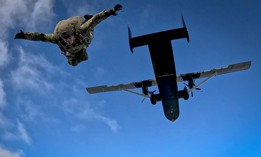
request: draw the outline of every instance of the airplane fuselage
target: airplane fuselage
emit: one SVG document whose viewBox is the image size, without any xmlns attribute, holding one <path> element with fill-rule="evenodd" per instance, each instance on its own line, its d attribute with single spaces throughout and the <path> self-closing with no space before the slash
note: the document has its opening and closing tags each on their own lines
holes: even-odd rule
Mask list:
<svg viewBox="0 0 261 157">
<path fill-rule="evenodd" d="M 151 39 L 148 45 L 149 47 L 152 62 L 155 75 L 163 107 L 166 118 L 170 120 L 171 121 L 175 121 L 179 116 L 179 111 L 178 90 L 176 78 L 176 72 L 173 53 L 172 49 L 171 40 L 167 40 L 163 38 L 163 39 L 159 37 L 154 37 L 156 38 Z"/>
</svg>

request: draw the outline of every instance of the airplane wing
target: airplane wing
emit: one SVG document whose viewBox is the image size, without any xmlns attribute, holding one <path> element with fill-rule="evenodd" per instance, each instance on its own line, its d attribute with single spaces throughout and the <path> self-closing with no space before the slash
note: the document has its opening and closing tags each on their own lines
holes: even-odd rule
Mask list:
<svg viewBox="0 0 261 157">
<path fill-rule="evenodd" d="M 105 85 L 93 87 L 86 88 L 88 93 L 92 94 L 96 93 L 107 92 L 116 91 L 132 89 L 137 88 L 142 88 L 144 86 L 146 87 L 155 86 L 157 85 L 155 80 L 149 79 L 151 80 L 146 80 L 138 82 L 134 82 L 125 84 L 109 85 Z"/>
<path fill-rule="evenodd" d="M 246 61 L 248 62 L 245 62 L 234 64 L 229 65 L 225 67 L 217 68 L 210 70 L 200 72 L 190 73 L 183 74 L 177 75 L 177 82 L 180 82 L 187 81 L 192 78 L 192 79 L 196 79 L 201 78 L 210 77 L 218 75 L 225 74 L 238 71 L 245 70 L 249 69 L 251 65 L 251 61 Z"/>
<path fill-rule="evenodd" d="M 200 72 L 190 73 L 183 74 L 177 75 L 177 82 L 181 82 L 188 81 L 192 79 L 207 78 L 208 79 L 214 76 L 218 75 L 225 74 L 238 71 L 245 70 L 249 69 L 251 65 L 251 61 L 247 61 L 249 62 L 245 62 L 234 64 L 229 65 L 225 67 L 217 68 L 210 70 Z M 105 92 L 118 91 L 124 90 L 127 91 L 130 89 L 146 87 L 155 86 L 157 86 L 157 84 L 156 80 L 152 79 L 148 79 L 150 80 L 146 80 L 138 82 L 134 82 L 125 84 L 109 85 L 105 85 L 93 87 L 86 88 L 88 93 L 92 94 L 97 93 Z"/>
</svg>

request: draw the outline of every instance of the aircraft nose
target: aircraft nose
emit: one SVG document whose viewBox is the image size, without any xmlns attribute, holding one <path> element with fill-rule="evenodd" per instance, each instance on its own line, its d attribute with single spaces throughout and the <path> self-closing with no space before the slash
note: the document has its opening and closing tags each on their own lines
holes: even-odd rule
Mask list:
<svg viewBox="0 0 261 157">
<path fill-rule="evenodd" d="M 166 114 L 165 114 L 167 119 L 168 119 L 173 122 L 179 117 L 179 111 L 178 110 L 170 109 L 168 113 Z"/>
</svg>

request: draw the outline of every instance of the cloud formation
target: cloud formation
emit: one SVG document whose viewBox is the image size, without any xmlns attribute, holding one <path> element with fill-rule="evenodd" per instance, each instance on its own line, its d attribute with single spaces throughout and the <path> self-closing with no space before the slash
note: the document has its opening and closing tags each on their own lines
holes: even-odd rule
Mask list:
<svg viewBox="0 0 261 157">
<path fill-rule="evenodd" d="M 17 26 L 23 27 L 23 29 L 34 30 L 38 27 L 43 27 L 44 23 L 46 25 L 48 24 L 50 19 L 54 18 L 54 14 L 52 10 L 53 8 L 53 1 L 51 0 L 11 0 L 13 1 L 7 0 L 1 0 L 0 11 L 0 64 L 0 68 L 5 66 L 9 63 L 10 59 L 9 49 L 8 46 L 9 46 L 7 41 L 9 38 L 9 31 Z M 30 22 L 27 21 L 29 20 Z"/>
<path fill-rule="evenodd" d="M 1 0 L 0 11 L 0 69 L 6 68 L 11 58 L 9 47 L 12 44 L 8 43 L 10 36 L 10 32 L 16 27 L 22 27 L 22 29 L 34 30 L 36 27 L 40 29 L 45 27 L 45 26 L 49 25 L 50 21 L 54 16 L 53 9 L 53 1 L 51 0 Z M 3 80 L 10 80 L 10 78 L 3 78 L 5 77 L 10 77 L 1 75 L 0 78 L 0 130 L 1 138 L 9 140 L 21 140 L 28 144 L 31 144 L 31 139 L 24 125 L 21 121 L 17 120 L 16 121 L 11 119 L 4 114 L 3 110 L 8 107 L 6 97 L 7 93 L 5 92 L 4 87 Z M 38 72 L 33 69 L 29 68 L 28 65 L 23 64 L 25 59 L 23 55 L 20 59 L 20 63 L 24 65 L 24 66 L 19 67 L 16 74 L 13 72 L 12 76 L 17 77 L 15 78 L 21 77 L 17 74 L 21 74 L 25 80 L 26 85 L 30 85 L 34 88 L 38 88 L 40 86 L 36 84 L 40 82 L 45 88 L 51 88 L 47 82 L 42 83 Z M 12 153 L 7 151 L 0 147 L 0 155 L 4 154 L 8 157 L 11 156 L 19 156 L 18 154 Z M 25 79 L 26 74 L 30 74 L 26 77 L 36 76 L 36 79 Z M 22 80 L 16 80 L 18 86 L 22 87 Z M 43 62 L 38 64 L 38 69 L 40 66 L 40 64 L 44 64 L 44 60 L 39 60 Z M 28 63 L 32 63 L 32 61 Z"/>
<path fill-rule="evenodd" d="M 65 102 L 62 109 L 67 113 L 73 114 L 75 118 L 82 120 L 98 120 L 102 122 L 106 125 L 110 127 L 113 132 L 117 132 L 119 126 L 117 121 L 103 115 L 94 110 L 91 106 L 89 100 L 86 100 L 86 96 L 82 89 L 83 89 L 84 84 L 81 80 L 77 79 L 73 79 L 73 82 L 66 80 L 71 77 L 70 74 L 63 72 L 62 69 L 51 64 L 44 56 L 32 54 L 29 52 L 25 53 L 23 49 L 21 48 L 19 49 L 20 55 L 18 62 L 18 68 L 11 72 L 11 79 L 15 88 L 24 91 L 28 90 L 35 93 L 41 93 L 39 94 L 47 93 L 46 95 L 51 92 L 58 97 L 52 97 L 52 100 L 43 100 L 43 104 L 52 104 L 55 102 Z M 32 120 L 36 118 L 40 118 L 42 120 L 55 122 L 59 121 L 52 118 L 48 119 L 44 118 L 46 114 L 41 109 L 41 111 L 31 104 L 37 105 L 36 102 L 26 100 L 25 98 L 21 98 L 19 105 L 20 110 L 24 112 L 19 114 L 26 120 Z M 59 82 L 67 82 L 65 83 L 55 83 L 55 78 L 59 78 Z M 104 73 L 102 69 L 99 69 L 100 73 Z M 63 91 L 62 93 L 58 93 L 58 91 Z"/>
<path fill-rule="evenodd" d="M 35 93 L 41 93 L 39 94 L 47 93 L 46 95 L 51 92 L 58 97 L 52 97 L 52 100 L 43 100 L 43 104 L 52 104 L 55 102 L 64 102 L 63 108 L 60 108 L 67 113 L 71 114 L 74 118 L 82 120 L 97 120 L 102 122 L 110 128 L 113 132 L 117 132 L 119 128 L 117 121 L 103 115 L 93 109 L 90 104 L 89 100 L 86 100 L 86 96 L 82 89 L 84 85 L 83 81 L 77 79 L 73 79 L 73 82 L 66 80 L 71 77 L 70 74 L 63 72 L 62 69 L 51 64 L 44 56 L 32 54 L 29 52 L 25 53 L 23 49 L 21 48 L 19 49 L 20 55 L 17 69 L 11 72 L 11 76 L 14 87 L 22 91 L 28 90 Z M 19 100 L 19 107 L 22 113 L 19 114 L 23 116 L 22 118 L 29 121 L 35 119 L 36 117 L 42 120 L 55 122 L 59 121 L 54 118 L 46 119 L 46 114 L 41 108 L 41 111 L 31 104 L 37 105 L 36 102 L 26 100 L 25 98 L 20 98 L 23 100 Z M 59 78 L 59 82 L 67 82 L 65 83 L 55 83 L 55 78 Z M 100 73 L 104 73 L 102 69 L 99 69 Z M 58 91 L 63 91 L 62 93 L 58 93 Z"/>
<path fill-rule="evenodd" d="M 31 137 L 29 136 L 25 127 L 23 124 L 24 123 L 21 123 L 18 119 L 17 121 L 17 125 L 18 135 L 17 133 L 18 137 L 19 138 L 23 141 L 28 144 L 31 144 Z"/>
<path fill-rule="evenodd" d="M 88 101 L 83 98 L 79 99 L 75 98 L 70 98 L 72 99 L 66 100 L 63 104 L 63 108 L 65 111 L 67 113 L 78 119 L 83 121 L 90 120 L 97 120 L 103 123 L 108 126 L 111 130 L 112 132 L 116 132 L 118 131 L 120 127 L 117 121 L 108 117 L 105 116 L 94 110 L 96 109 L 90 107 L 92 106 L 88 103 Z M 81 126 L 81 129 L 83 129 L 83 126 Z M 76 125 L 75 127 L 77 128 Z"/>
<path fill-rule="evenodd" d="M 0 157 L 22 157 L 22 152 L 13 152 L 7 149 L 0 146 Z"/>
<path fill-rule="evenodd" d="M 18 25 L 23 26 L 28 29 L 34 29 L 39 26 L 46 24 L 54 17 L 53 6 L 54 5 L 52 0 L 11 0 L 13 1 L 7 0 L 3 0 L 1 1 L 0 12 L 0 28 L 6 37 L 9 30 L 17 26 Z M 27 21 L 29 20 L 30 22 Z"/>
<path fill-rule="evenodd" d="M 10 57 L 8 54 L 8 47 L 7 42 L 4 42 L 4 41 L 0 39 L 0 69 L 4 67 L 9 63 Z"/>
<path fill-rule="evenodd" d="M 42 24 L 47 24 L 51 21 L 55 14 L 53 12 L 53 2 L 54 4 L 53 0 L 36 0 L 38 1 L 34 1 L 34 6 L 30 15 L 32 23 L 32 24 L 26 26 L 33 29 L 36 27 L 40 26 Z"/>
<path fill-rule="evenodd" d="M 1 138 L 6 139 L 4 140 L 15 141 L 21 141 L 25 142 L 25 143 L 30 145 L 32 141 L 31 138 L 28 133 L 23 123 L 18 120 L 17 119 L 16 124 L 7 119 L 0 113 L 0 128 Z"/>
<path fill-rule="evenodd" d="M 6 94 L 4 90 L 4 87 L 3 82 L 0 78 L 0 112 L 1 112 L 5 105 L 5 98 Z"/>
<path fill-rule="evenodd" d="M 17 109 L 19 113 L 19 118 L 20 118 L 24 121 L 31 123 L 32 122 L 36 122 L 38 123 L 39 121 L 44 122 L 50 123 L 54 123 L 56 124 L 60 122 L 57 118 L 55 118 L 51 115 L 45 112 L 45 110 L 42 106 L 44 105 L 40 104 L 37 104 L 28 98 L 20 97 L 16 99 Z"/>
<path fill-rule="evenodd" d="M 20 53 L 18 65 L 17 69 L 11 72 L 11 77 L 15 87 L 22 90 L 27 89 L 31 89 L 40 92 L 44 90 L 46 91 L 54 88 L 52 84 L 50 83 L 48 79 L 49 75 L 54 74 L 55 72 L 59 73 L 59 69 L 46 60 L 43 56 L 39 55 L 34 55 L 29 53 L 25 53 L 22 47 L 19 50 Z"/>
</svg>

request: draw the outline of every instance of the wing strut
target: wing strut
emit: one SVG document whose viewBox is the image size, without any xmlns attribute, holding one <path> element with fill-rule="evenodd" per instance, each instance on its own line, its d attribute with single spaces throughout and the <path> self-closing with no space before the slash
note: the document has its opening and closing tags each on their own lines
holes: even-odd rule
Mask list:
<svg viewBox="0 0 261 157">
<path fill-rule="evenodd" d="M 217 75 L 217 72 L 214 72 L 214 73 L 202 81 L 198 84 L 192 88 L 189 89 L 188 92 L 191 92 L 200 86 L 204 83 L 206 82 L 213 77 Z"/>
<path fill-rule="evenodd" d="M 150 98 L 149 95 L 147 95 L 136 92 L 133 91 L 128 89 L 126 89 L 122 90 L 133 94 L 135 94 L 146 98 Z"/>
</svg>

